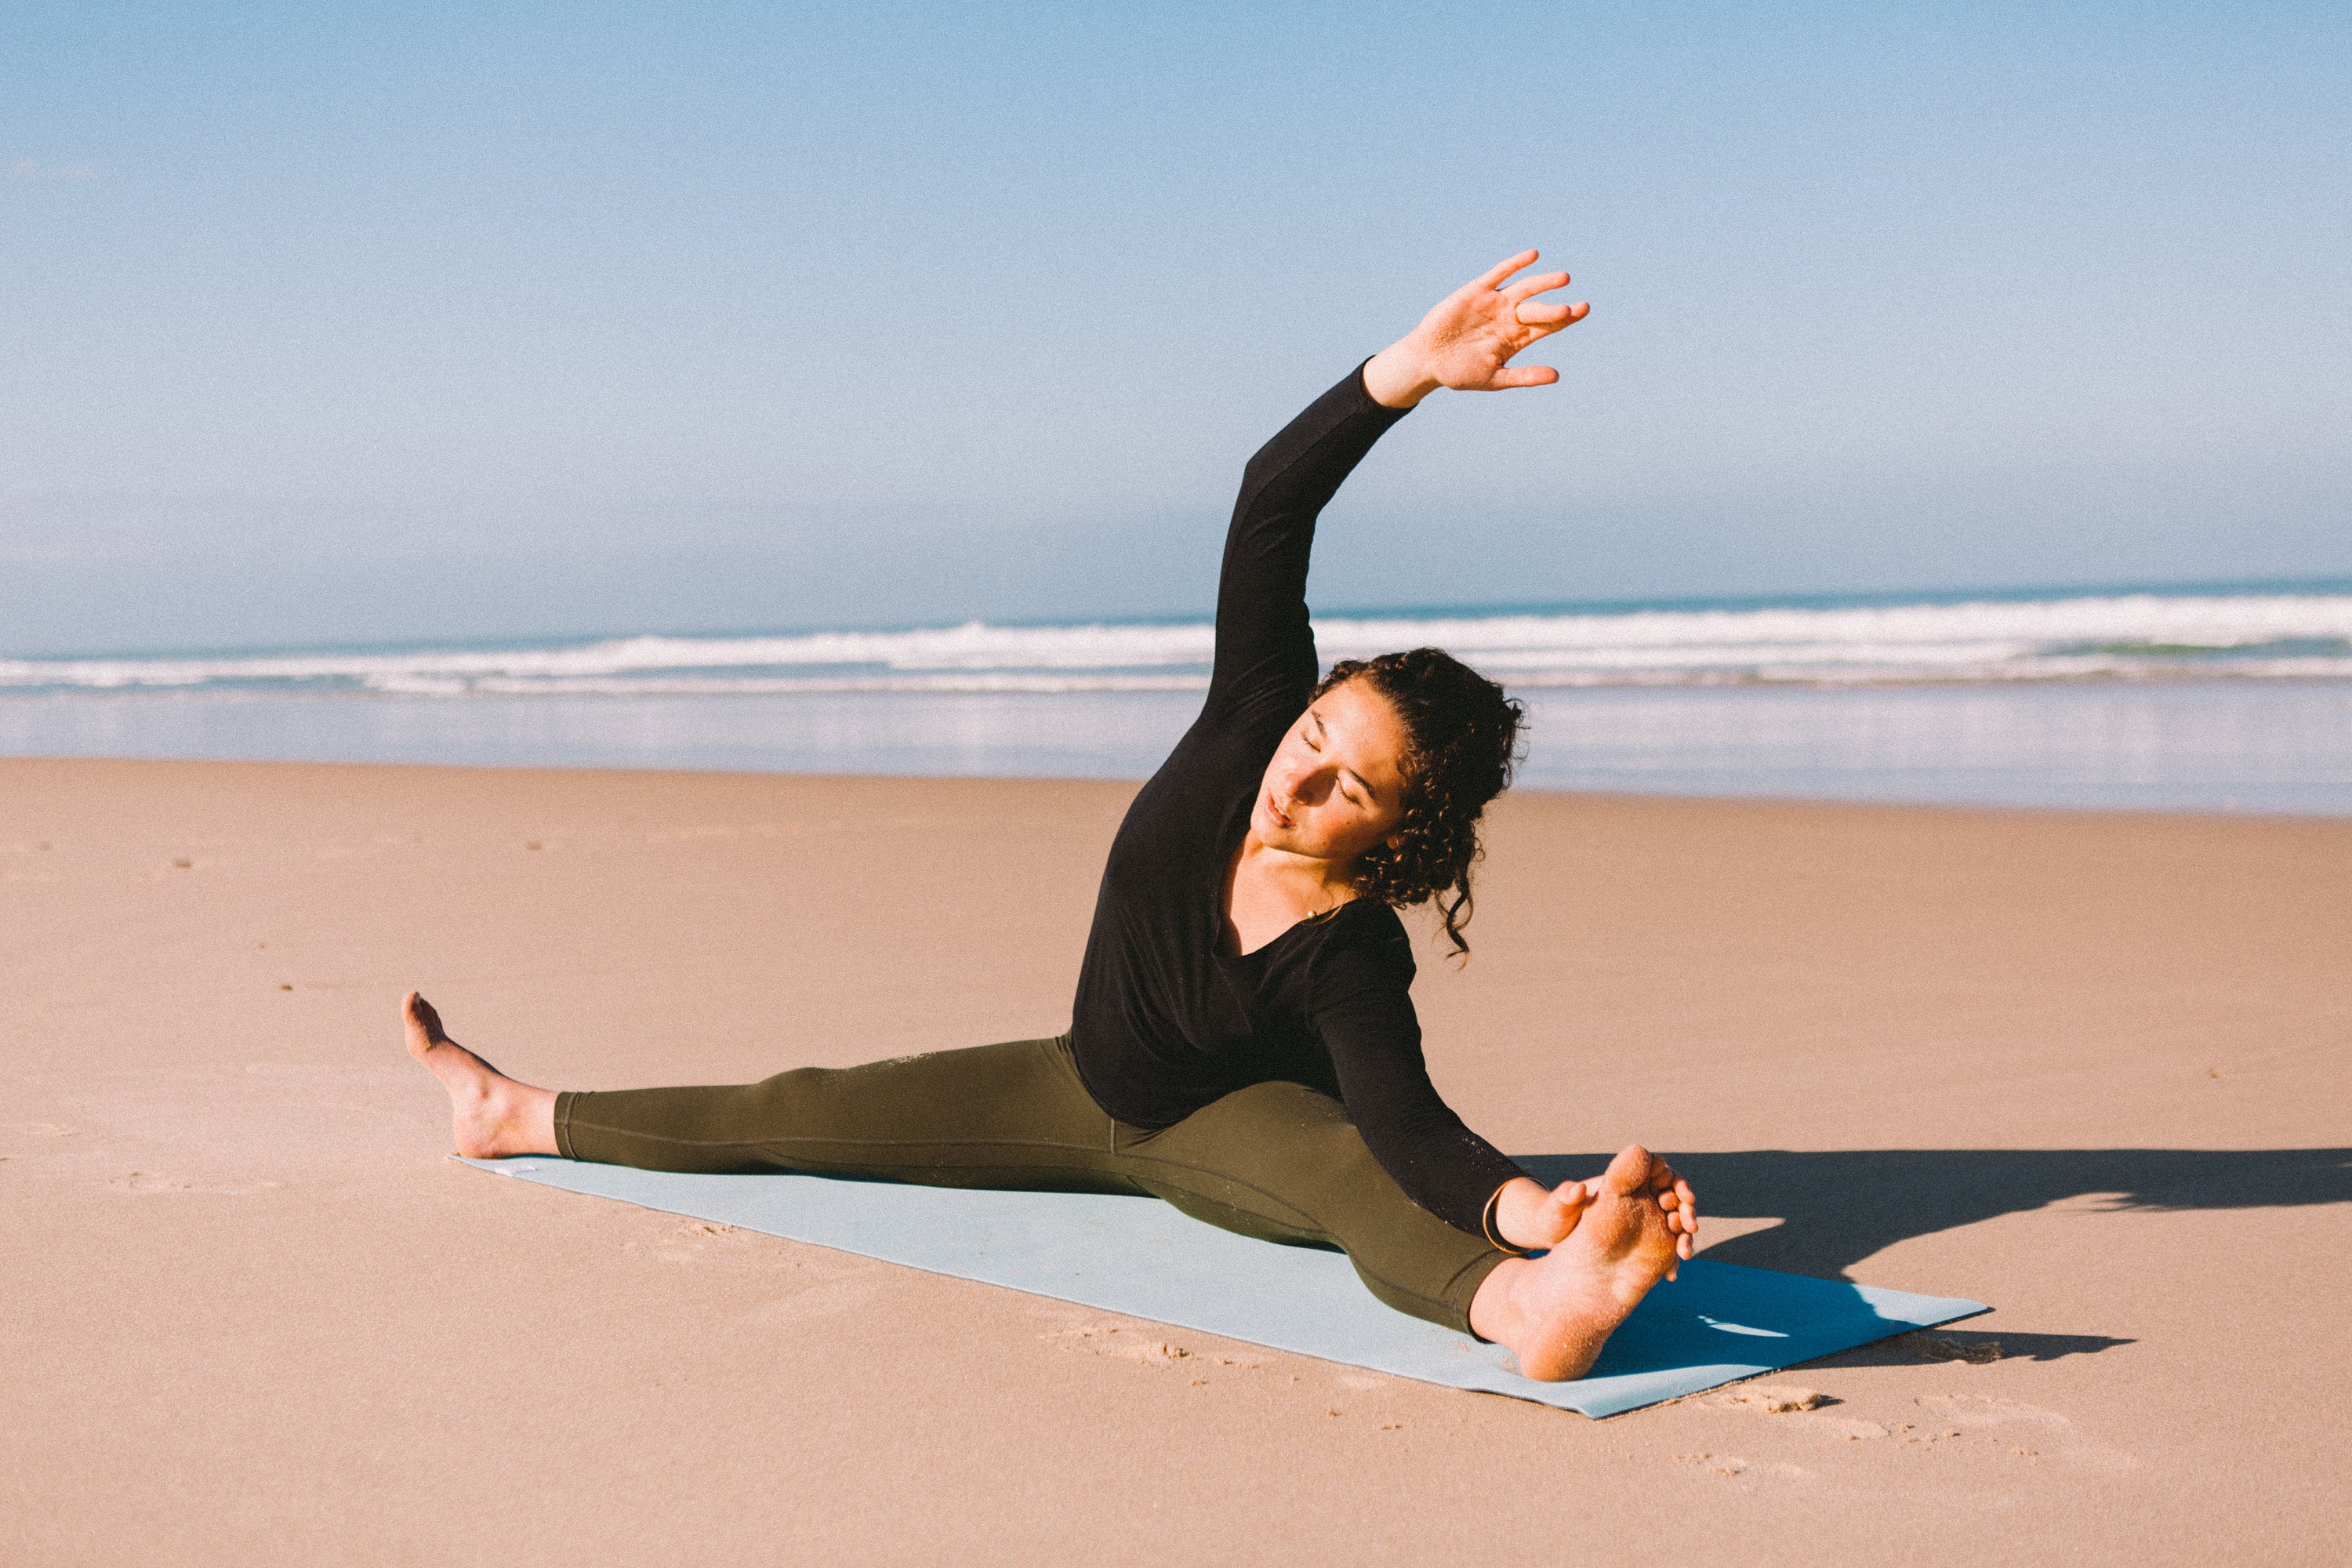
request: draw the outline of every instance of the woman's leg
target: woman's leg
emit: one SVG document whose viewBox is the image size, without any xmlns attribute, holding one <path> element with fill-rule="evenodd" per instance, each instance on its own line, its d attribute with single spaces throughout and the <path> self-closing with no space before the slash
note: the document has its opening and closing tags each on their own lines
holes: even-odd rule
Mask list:
<svg viewBox="0 0 2352 1568">
<path fill-rule="evenodd" d="M 459 1153 L 480 1157 L 545 1152 L 690 1172 L 794 1168 L 947 1185 L 1150 1193 L 1203 1221 L 1267 1240 L 1341 1247 L 1373 1295 L 1399 1310 L 1508 1345 L 1530 1377 L 1581 1376 L 1618 1323 L 1675 1261 L 1676 1239 L 1652 1188 L 1651 1156 L 1636 1146 L 1618 1155 L 1570 1236 L 1540 1258 L 1515 1259 L 1419 1208 L 1379 1165 L 1336 1100 L 1294 1083 L 1263 1083 L 1225 1097 L 1172 1127 L 1154 1132 L 1118 1124 L 1097 1108 L 1077 1077 L 1066 1037 L 902 1058 L 846 1069 L 803 1069 L 748 1086 L 559 1095 L 508 1079 L 447 1037 L 430 1005 L 413 994 L 405 1005 L 410 1050 L 448 1087 Z"/>
<path fill-rule="evenodd" d="M 934 1186 L 1140 1192 L 1111 1170 L 1113 1121 L 1088 1097 L 1069 1060 L 1066 1038 L 1015 1042 L 897 1058 L 842 1069 L 800 1068 L 744 1086 L 659 1089 L 560 1095 L 552 1113 L 558 1152 L 570 1158 L 659 1170 L 720 1173 L 790 1170 L 882 1178 Z"/>
<path fill-rule="evenodd" d="M 1507 1256 L 1481 1238 L 1464 1233 L 1414 1203 L 1374 1159 L 1341 1104 L 1318 1091 L 1289 1082 L 1267 1082 L 1232 1093 L 1162 1131 L 1118 1128 L 1118 1169 L 1142 1188 L 1208 1224 L 1271 1240 L 1336 1246 L 1346 1251 L 1362 1281 L 1377 1298 L 1396 1310 L 1456 1330 L 1468 1331 L 1471 1304 L 1482 1282 Z"/>
<path fill-rule="evenodd" d="M 1514 1258 L 1423 1210 L 1378 1164 L 1338 1101 L 1297 1084 L 1265 1083 L 1229 1095 L 1162 1132 L 1118 1129 L 1120 1169 L 1144 1189 L 1212 1225 L 1270 1239 L 1338 1244 L 1374 1296 L 1401 1311 L 1501 1343 L 1514 1352 L 1525 1374 L 1546 1381 L 1577 1377 L 1589 1371 L 1606 1341 L 1648 1290 L 1676 1265 L 1676 1238 L 1655 1191 L 1652 1156 L 1637 1146 L 1623 1150 L 1598 1179 L 1575 1229 L 1549 1252 L 1533 1258 Z"/>
<path fill-rule="evenodd" d="M 512 1080 L 448 1038 L 430 1005 L 413 994 L 404 1006 L 410 1048 L 449 1089 L 458 1152 L 478 1158 L 541 1153 L 652 1169 L 710 1173 L 788 1169 L 887 1178 L 934 1185 L 1141 1192 L 1113 1170 L 1112 1121 L 1093 1103 L 1077 1077 L 1065 1039 L 1034 1040 L 898 1058 L 843 1069 L 802 1068 L 748 1085 L 559 1094 Z"/>
<path fill-rule="evenodd" d="M 558 1094 L 512 1080 L 447 1037 L 432 1005 L 413 994 L 404 1005 L 410 1049 L 449 1089 L 457 1152 L 474 1158 L 542 1153 L 654 1169 L 711 1173 L 796 1169 L 957 1186 L 1054 1187 L 1149 1193 L 1210 1224 L 1269 1240 L 1341 1247 L 1374 1295 L 1402 1312 L 1466 1330 L 1475 1292 L 1506 1255 L 1419 1208 L 1379 1165 L 1336 1100 L 1294 1083 L 1263 1083 L 1227 1096 L 1171 1128 L 1152 1132 L 1116 1123 L 1095 1105 L 1077 1076 L 1065 1038 L 893 1059 L 845 1069 L 799 1068 L 751 1085 Z"/>
</svg>

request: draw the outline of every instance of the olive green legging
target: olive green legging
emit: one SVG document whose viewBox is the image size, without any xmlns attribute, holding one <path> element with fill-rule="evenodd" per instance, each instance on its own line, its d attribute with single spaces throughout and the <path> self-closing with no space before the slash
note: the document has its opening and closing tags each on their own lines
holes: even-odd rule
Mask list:
<svg viewBox="0 0 2352 1568">
<path fill-rule="evenodd" d="M 1166 1130 L 1142 1130 L 1115 1121 L 1097 1107 L 1078 1076 L 1067 1036 L 897 1058 L 844 1069 L 800 1068 L 751 1085 L 562 1093 L 554 1108 L 558 1151 L 578 1160 L 680 1172 L 736 1173 L 781 1168 L 954 1187 L 1102 1192 L 1155 1195 L 1201 1221 L 1268 1241 L 1340 1247 L 1374 1296 L 1401 1311 L 1465 1331 L 1476 1289 L 1507 1254 L 1422 1209 L 1375 1161 L 1338 1100 L 1294 1082 L 1264 1082 L 1227 1095 Z"/>
</svg>

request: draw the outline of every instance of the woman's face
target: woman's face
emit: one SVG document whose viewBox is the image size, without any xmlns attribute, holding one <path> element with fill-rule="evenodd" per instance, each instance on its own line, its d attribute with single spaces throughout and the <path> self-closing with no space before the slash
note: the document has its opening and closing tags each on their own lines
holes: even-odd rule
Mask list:
<svg viewBox="0 0 2352 1568">
<path fill-rule="evenodd" d="M 1391 704 L 1360 679 L 1346 681 L 1315 700 L 1286 733 L 1265 771 L 1251 818 L 1253 833 L 1267 847 L 1324 860 L 1349 863 L 1389 837 L 1402 819 L 1407 733 Z"/>
</svg>

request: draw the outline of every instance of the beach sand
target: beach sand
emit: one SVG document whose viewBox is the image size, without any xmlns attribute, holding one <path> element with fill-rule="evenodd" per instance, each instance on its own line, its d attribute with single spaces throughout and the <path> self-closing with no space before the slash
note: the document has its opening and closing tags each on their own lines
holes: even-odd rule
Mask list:
<svg viewBox="0 0 2352 1568">
<path fill-rule="evenodd" d="M 0 761 L 0 1563 L 46 1563 L 1585 1562 L 2309 1563 L 2347 1560 L 2352 1397 L 2352 823 L 1517 795 L 1497 806 L 1467 968 L 1425 957 L 1419 988 L 1437 1081 L 1469 1121 L 1510 1151 L 1598 1158 L 1636 1137 L 1672 1155 L 1699 1186 L 1709 1256 L 1992 1302 L 1988 1317 L 1609 1422 L 1399 1380 L 472 1173 L 450 1161 L 442 1090 L 401 1052 L 397 999 L 421 986 L 463 1041 L 524 1079 L 573 1088 L 726 1080 L 1062 1029 L 1101 858 L 1130 785 L 234 764 Z"/>
</svg>

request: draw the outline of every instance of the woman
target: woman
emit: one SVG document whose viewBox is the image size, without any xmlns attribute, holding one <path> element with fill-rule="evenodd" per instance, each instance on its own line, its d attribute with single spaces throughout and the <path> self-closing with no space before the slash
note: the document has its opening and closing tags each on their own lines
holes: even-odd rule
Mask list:
<svg viewBox="0 0 2352 1568">
<path fill-rule="evenodd" d="M 1377 437 L 1437 387 L 1491 391 L 1555 383 L 1553 369 L 1508 367 L 1513 355 L 1589 312 L 1537 298 L 1570 281 L 1559 271 L 1508 281 L 1538 257 L 1529 249 L 1459 290 L 1295 419 L 1249 463 L 1224 551 L 1211 689 L 1202 715 L 1130 807 L 1109 853 L 1067 1036 L 829 1069 L 802 1068 L 749 1086 L 559 1094 L 511 1080 L 453 1042 L 420 995 L 404 1004 L 410 1048 L 449 1089 L 458 1152 L 479 1158 L 536 1153 L 680 1172 L 801 1170 L 943 1185 L 1151 1194 L 1211 1224 L 1274 1241 L 1339 1246 L 1375 1295 L 1398 1310 L 1505 1344 L 1531 1378 L 1577 1377 L 1644 1292 L 1690 1254 L 1697 1219 L 1689 1186 L 1638 1145 L 1621 1152 L 1602 1176 L 1547 1190 L 1461 1123 L 1429 1083 L 1409 989 L 1414 963 L 1396 908 L 1431 901 L 1459 952 L 1483 807 L 1507 785 L 1521 713 L 1498 688 L 1435 648 L 1340 664 L 1320 680 L 1304 593 L 1317 514 Z"/>
</svg>

